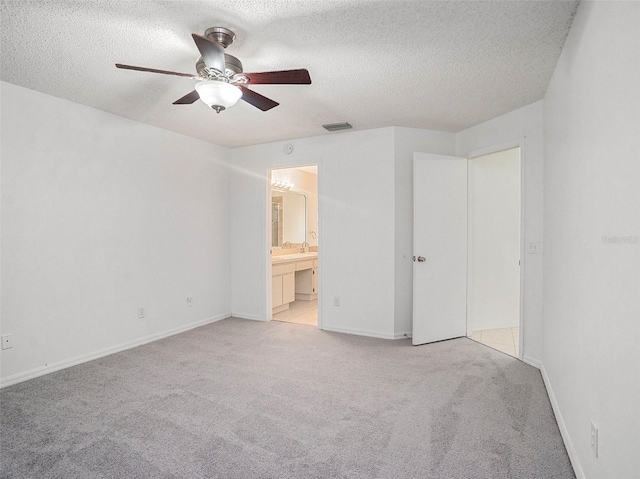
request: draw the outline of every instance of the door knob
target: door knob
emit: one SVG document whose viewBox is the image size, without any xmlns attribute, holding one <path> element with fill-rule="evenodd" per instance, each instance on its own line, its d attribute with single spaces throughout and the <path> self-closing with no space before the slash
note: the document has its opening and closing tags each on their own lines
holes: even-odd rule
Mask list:
<svg viewBox="0 0 640 479">
<path fill-rule="evenodd" d="M 426 258 L 422 256 L 418 256 L 417 261 L 420 262 L 425 262 L 426 260 Z"/>
</svg>

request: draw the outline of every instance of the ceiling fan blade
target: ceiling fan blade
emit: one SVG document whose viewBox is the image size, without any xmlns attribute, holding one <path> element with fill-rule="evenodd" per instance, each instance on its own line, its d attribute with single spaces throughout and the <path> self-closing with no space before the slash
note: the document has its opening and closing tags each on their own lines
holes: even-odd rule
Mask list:
<svg viewBox="0 0 640 479">
<path fill-rule="evenodd" d="M 208 68 L 213 68 L 223 73 L 225 72 L 225 62 L 224 47 L 219 43 L 212 41 L 205 37 L 194 33 L 192 36 L 201 55 L 205 64 Z"/>
<path fill-rule="evenodd" d="M 276 71 L 253 73 L 243 73 L 249 80 L 249 84 L 311 84 L 311 79 L 308 70 L 304 69 Z"/>
<path fill-rule="evenodd" d="M 242 99 L 248 103 L 258 108 L 263 111 L 267 111 L 279 105 L 279 103 L 264 96 L 241 85 L 238 86 L 242 91 Z"/>
<path fill-rule="evenodd" d="M 193 91 L 173 102 L 174 105 L 185 104 L 191 104 L 200 99 L 198 92 L 194 89 Z"/>
<path fill-rule="evenodd" d="M 124 69 L 156 73 L 171 75 L 191 78 L 196 79 L 201 79 L 197 76 L 192 74 L 182 73 L 164 70 L 155 69 L 143 67 L 129 65 L 121 64 L 116 63 L 115 66 L 120 69 Z"/>
</svg>

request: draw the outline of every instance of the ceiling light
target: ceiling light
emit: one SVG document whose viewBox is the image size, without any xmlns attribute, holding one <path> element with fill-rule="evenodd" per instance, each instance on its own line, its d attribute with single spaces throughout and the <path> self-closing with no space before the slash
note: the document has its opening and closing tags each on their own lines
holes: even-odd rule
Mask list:
<svg viewBox="0 0 640 479">
<path fill-rule="evenodd" d="M 242 97 L 242 91 L 237 87 L 223 81 L 210 80 L 198 82 L 195 86 L 195 88 L 201 100 L 218 113 L 236 104 L 238 100 Z"/>
</svg>

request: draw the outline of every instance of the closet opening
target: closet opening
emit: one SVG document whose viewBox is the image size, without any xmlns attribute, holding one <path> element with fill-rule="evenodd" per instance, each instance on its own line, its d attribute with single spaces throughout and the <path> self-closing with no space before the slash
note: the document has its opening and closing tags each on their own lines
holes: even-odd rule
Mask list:
<svg viewBox="0 0 640 479">
<path fill-rule="evenodd" d="M 520 146 L 468 159 L 468 260 L 467 313 L 467 334 L 472 339 L 517 358 L 521 356 L 521 343 L 522 314 L 521 301 L 522 207 L 521 153 Z"/>
</svg>

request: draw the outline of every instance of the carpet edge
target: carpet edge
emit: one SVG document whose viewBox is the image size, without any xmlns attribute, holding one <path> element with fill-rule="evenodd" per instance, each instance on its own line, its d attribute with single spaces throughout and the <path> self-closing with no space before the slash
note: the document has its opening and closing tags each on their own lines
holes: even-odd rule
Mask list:
<svg viewBox="0 0 640 479">
<path fill-rule="evenodd" d="M 327 326 L 323 325 L 321 329 L 324 331 L 341 333 L 374 338 L 381 339 L 405 339 L 404 332 L 400 333 L 387 333 L 375 331 L 366 330 L 351 328 L 346 328 L 331 326 Z"/>
</svg>

